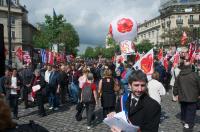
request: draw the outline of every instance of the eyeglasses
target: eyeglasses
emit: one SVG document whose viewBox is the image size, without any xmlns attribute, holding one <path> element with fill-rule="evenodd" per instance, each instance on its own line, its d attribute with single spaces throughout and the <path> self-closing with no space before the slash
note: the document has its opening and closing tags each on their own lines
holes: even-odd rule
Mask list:
<svg viewBox="0 0 200 132">
<path fill-rule="evenodd" d="M 145 87 L 147 85 L 143 84 L 133 84 L 133 86 L 137 87 L 142 86 L 140 87 Z"/>
</svg>

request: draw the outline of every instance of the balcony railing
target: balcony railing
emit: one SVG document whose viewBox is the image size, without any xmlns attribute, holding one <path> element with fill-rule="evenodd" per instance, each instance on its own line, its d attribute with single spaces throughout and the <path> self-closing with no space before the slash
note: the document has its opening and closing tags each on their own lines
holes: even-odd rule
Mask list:
<svg viewBox="0 0 200 132">
<path fill-rule="evenodd" d="M 190 19 L 188 19 L 188 24 L 200 24 L 200 20 Z"/>
<path fill-rule="evenodd" d="M 177 19 L 176 22 L 178 24 L 183 24 L 183 19 Z"/>
</svg>

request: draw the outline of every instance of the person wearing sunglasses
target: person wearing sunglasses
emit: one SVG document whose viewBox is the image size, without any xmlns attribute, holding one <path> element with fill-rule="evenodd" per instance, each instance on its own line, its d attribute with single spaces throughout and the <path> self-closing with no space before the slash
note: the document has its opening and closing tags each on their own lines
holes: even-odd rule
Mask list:
<svg viewBox="0 0 200 132">
<path fill-rule="evenodd" d="M 127 118 L 127 119 L 132 125 L 139 126 L 140 130 L 143 132 L 157 132 L 159 127 L 160 117 L 161 111 L 161 107 L 159 103 L 150 97 L 149 96 L 147 92 L 147 76 L 141 70 L 137 70 L 137 71 L 132 72 L 130 76 L 129 75 L 128 83 L 131 90 L 128 94 L 124 94 L 118 102 L 116 106 L 115 112 L 112 112 L 106 116 L 108 116 L 108 118 L 112 118 L 116 113 L 116 112 L 125 111 Z M 121 132 L 124 130 L 122 130 L 116 127 L 118 126 L 113 126 L 111 129 L 112 132 Z"/>
</svg>

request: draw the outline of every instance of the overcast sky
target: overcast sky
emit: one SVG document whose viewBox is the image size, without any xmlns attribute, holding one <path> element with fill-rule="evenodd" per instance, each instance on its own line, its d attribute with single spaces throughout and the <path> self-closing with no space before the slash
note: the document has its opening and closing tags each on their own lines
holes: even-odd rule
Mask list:
<svg viewBox="0 0 200 132">
<path fill-rule="evenodd" d="M 44 14 L 53 15 L 53 7 L 57 14 L 63 14 L 66 20 L 72 24 L 73 24 L 75 28 L 79 35 L 81 44 L 90 44 L 94 45 L 97 44 L 105 44 L 105 38 L 107 34 L 109 25 L 110 22 L 117 17 L 122 15 L 131 17 L 141 24 L 144 20 L 148 20 L 154 17 L 159 15 L 158 9 L 160 4 L 160 0 L 20 0 L 21 5 L 26 5 L 26 7 L 29 12 L 28 16 L 29 18 L 29 22 L 33 24 L 33 25 L 38 22 L 44 22 Z"/>
</svg>

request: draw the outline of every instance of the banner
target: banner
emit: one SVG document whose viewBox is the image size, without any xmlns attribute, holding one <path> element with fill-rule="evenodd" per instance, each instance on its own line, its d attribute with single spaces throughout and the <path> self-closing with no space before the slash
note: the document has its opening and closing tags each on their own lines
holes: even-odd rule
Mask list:
<svg viewBox="0 0 200 132">
<path fill-rule="evenodd" d="M 21 62 L 23 59 L 23 52 L 22 47 L 18 47 L 16 51 L 16 55 Z"/>
<path fill-rule="evenodd" d="M 126 55 L 129 54 L 135 53 L 135 45 L 130 41 L 126 40 L 121 42 L 120 43 L 120 47 L 121 53 Z"/>
<path fill-rule="evenodd" d="M 145 74 L 150 75 L 154 72 L 154 66 L 153 68 L 154 60 L 154 56 L 153 49 L 152 49 L 144 55 L 140 60 L 135 63 L 134 68 L 137 70 L 138 69 L 142 70 Z"/>
<path fill-rule="evenodd" d="M 24 62 L 28 64 L 32 63 L 31 62 L 31 58 L 29 52 L 26 51 L 23 56 Z"/>
</svg>

